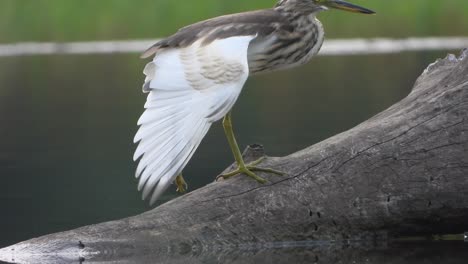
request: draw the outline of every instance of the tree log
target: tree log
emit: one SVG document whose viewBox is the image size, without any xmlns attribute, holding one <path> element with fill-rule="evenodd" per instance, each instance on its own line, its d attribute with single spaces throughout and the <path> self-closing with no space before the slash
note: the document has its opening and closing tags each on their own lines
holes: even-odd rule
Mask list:
<svg viewBox="0 0 468 264">
<path fill-rule="evenodd" d="M 243 176 L 216 182 L 171 201 L 143 214 L 125 219 L 89 226 L 66 232 L 49 235 L 34 239 L 0 250 L 0 259 L 25 263 L 58 263 L 71 260 L 88 262 L 106 259 L 122 260 L 130 256 L 137 256 L 142 264 L 147 256 L 157 256 L 163 262 L 163 256 L 208 254 L 229 248 L 251 249 L 266 246 L 289 245 L 295 241 L 339 241 L 362 240 L 370 237 L 387 238 L 403 235 L 445 233 L 464 233 L 468 226 L 468 51 L 464 51 L 459 58 L 451 55 L 429 66 L 416 83 L 411 93 L 400 102 L 356 127 L 303 150 L 285 157 L 268 157 L 262 164 L 288 173 L 284 176 L 262 174 L 269 182 L 263 185 Z M 245 153 L 248 160 L 264 155 L 261 147 L 254 146 Z M 187 262 L 186 258 L 181 258 L 180 262 Z"/>
</svg>

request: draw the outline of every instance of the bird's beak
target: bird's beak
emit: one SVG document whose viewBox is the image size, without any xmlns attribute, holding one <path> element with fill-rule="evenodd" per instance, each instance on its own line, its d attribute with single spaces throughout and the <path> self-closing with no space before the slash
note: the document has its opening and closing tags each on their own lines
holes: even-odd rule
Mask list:
<svg viewBox="0 0 468 264">
<path fill-rule="evenodd" d="M 322 0 L 320 4 L 328 8 L 333 8 L 351 12 L 367 14 L 375 14 L 375 12 L 371 10 L 343 1 L 339 0 Z"/>
</svg>

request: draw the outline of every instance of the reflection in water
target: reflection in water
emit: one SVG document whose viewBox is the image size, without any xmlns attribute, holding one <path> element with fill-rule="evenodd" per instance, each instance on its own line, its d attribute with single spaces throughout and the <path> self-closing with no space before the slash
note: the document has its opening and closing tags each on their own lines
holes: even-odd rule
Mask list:
<svg viewBox="0 0 468 264">
<path fill-rule="evenodd" d="M 51 255 L 39 257 L 35 255 L 34 260 L 43 263 L 56 264 L 61 263 L 104 263 L 115 264 L 119 263 L 152 264 L 156 263 L 165 264 L 203 264 L 207 263 L 238 264 L 262 264 L 279 263 L 308 264 L 312 263 L 339 264 L 367 263 L 372 264 L 458 264 L 465 263 L 468 258 L 468 245 L 461 242 L 411 242 L 399 243 L 355 242 L 349 243 L 304 241 L 306 242 L 286 243 L 273 247 L 262 245 L 245 249 L 231 248 L 201 249 L 187 245 L 178 249 L 169 249 L 165 252 L 156 252 L 144 245 L 145 250 L 134 252 L 142 248 L 137 246 L 118 252 L 108 248 L 104 255 L 89 258 L 65 259 Z M 15 260 L 24 263 L 32 260 L 30 257 L 25 259 L 18 258 Z"/>
<path fill-rule="evenodd" d="M 433 37 L 431 38 L 417 38 L 395 39 L 380 38 L 374 39 L 344 39 L 326 40 L 319 54 L 320 55 L 346 55 L 369 54 L 376 54 L 397 53 L 405 51 L 420 51 L 435 50 L 462 49 L 468 46 L 468 37 Z M 34 55 L 79 54 L 100 54 L 123 53 L 141 53 L 158 40 L 133 40 L 131 41 L 101 41 L 83 42 L 61 43 L 26 43 L 0 44 L 0 57 Z"/>
<path fill-rule="evenodd" d="M 335 244 L 325 245 L 314 245 L 299 247 L 292 247 L 243 251 L 235 251 L 220 253 L 215 253 L 203 252 L 199 254 L 189 253 L 184 256 L 172 256 L 166 259 L 161 259 L 157 257 L 150 259 L 143 259 L 135 261 L 128 259 L 130 263 L 240 263 L 253 263 L 257 264 L 276 263 L 291 263 L 302 264 L 317 263 L 336 264 L 340 263 L 347 264 L 358 263 L 381 264 L 429 264 L 452 263 L 466 263 L 468 256 L 468 246 L 460 243 L 431 243 L 417 244 L 413 243 L 386 245 L 361 245 L 357 244 L 347 245 L 339 245 Z"/>
<path fill-rule="evenodd" d="M 341 263 L 345 264 L 358 263 L 381 264 L 429 264 L 452 263 L 466 263 L 468 256 L 468 246 L 458 243 L 442 243 L 410 244 L 397 244 L 388 246 L 372 247 L 370 248 L 365 245 L 337 245 L 335 244 L 319 246 L 291 247 L 271 249 L 245 251 L 241 252 L 232 252 L 224 254 L 211 254 L 189 255 L 166 259 L 164 263 L 253 263 L 257 264 L 276 263 L 319 263 L 336 264 Z M 156 257 L 151 260 L 144 262 L 137 261 L 132 263 L 155 263 Z"/>
</svg>

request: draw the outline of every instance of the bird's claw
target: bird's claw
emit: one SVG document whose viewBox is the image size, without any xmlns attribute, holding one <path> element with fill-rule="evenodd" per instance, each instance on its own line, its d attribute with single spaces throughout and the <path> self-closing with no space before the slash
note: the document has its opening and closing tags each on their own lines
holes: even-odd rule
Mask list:
<svg viewBox="0 0 468 264">
<path fill-rule="evenodd" d="M 246 165 L 241 165 L 235 170 L 228 173 L 219 175 L 215 178 L 217 182 L 221 177 L 225 180 L 229 179 L 230 178 L 239 174 L 244 174 L 252 178 L 258 182 L 262 184 L 266 183 L 268 181 L 263 178 L 258 176 L 253 171 L 257 171 L 269 173 L 280 175 L 284 175 L 284 173 L 280 171 L 268 168 L 255 167 L 259 164 L 266 158 L 263 157 Z"/>
<path fill-rule="evenodd" d="M 176 177 L 175 182 L 175 183 L 177 186 L 176 192 L 180 193 L 182 194 L 186 192 L 188 188 L 188 185 L 184 179 L 181 173 L 180 175 Z"/>
</svg>

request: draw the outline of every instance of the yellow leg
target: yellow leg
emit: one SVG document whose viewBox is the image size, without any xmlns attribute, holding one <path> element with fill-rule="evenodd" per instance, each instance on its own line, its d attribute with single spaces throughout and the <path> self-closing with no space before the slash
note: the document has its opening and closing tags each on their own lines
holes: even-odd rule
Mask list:
<svg viewBox="0 0 468 264">
<path fill-rule="evenodd" d="M 266 183 L 266 180 L 256 175 L 253 171 L 259 171 L 281 175 L 285 174 L 274 169 L 255 167 L 255 166 L 261 163 L 265 158 L 262 158 L 246 165 L 244 161 L 236 140 L 234 134 L 232 126 L 231 111 L 224 117 L 223 124 L 225 133 L 238 167 L 237 169 L 231 172 L 224 174 L 218 176 L 217 179 L 222 178 L 227 179 L 231 177 L 242 173 L 254 179 L 261 184 Z"/>
<path fill-rule="evenodd" d="M 177 188 L 176 192 L 182 193 L 181 194 L 186 192 L 188 188 L 188 186 L 181 173 L 180 175 L 176 177 L 175 182 L 176 186 L 177 184 Z"/>
</svg>

